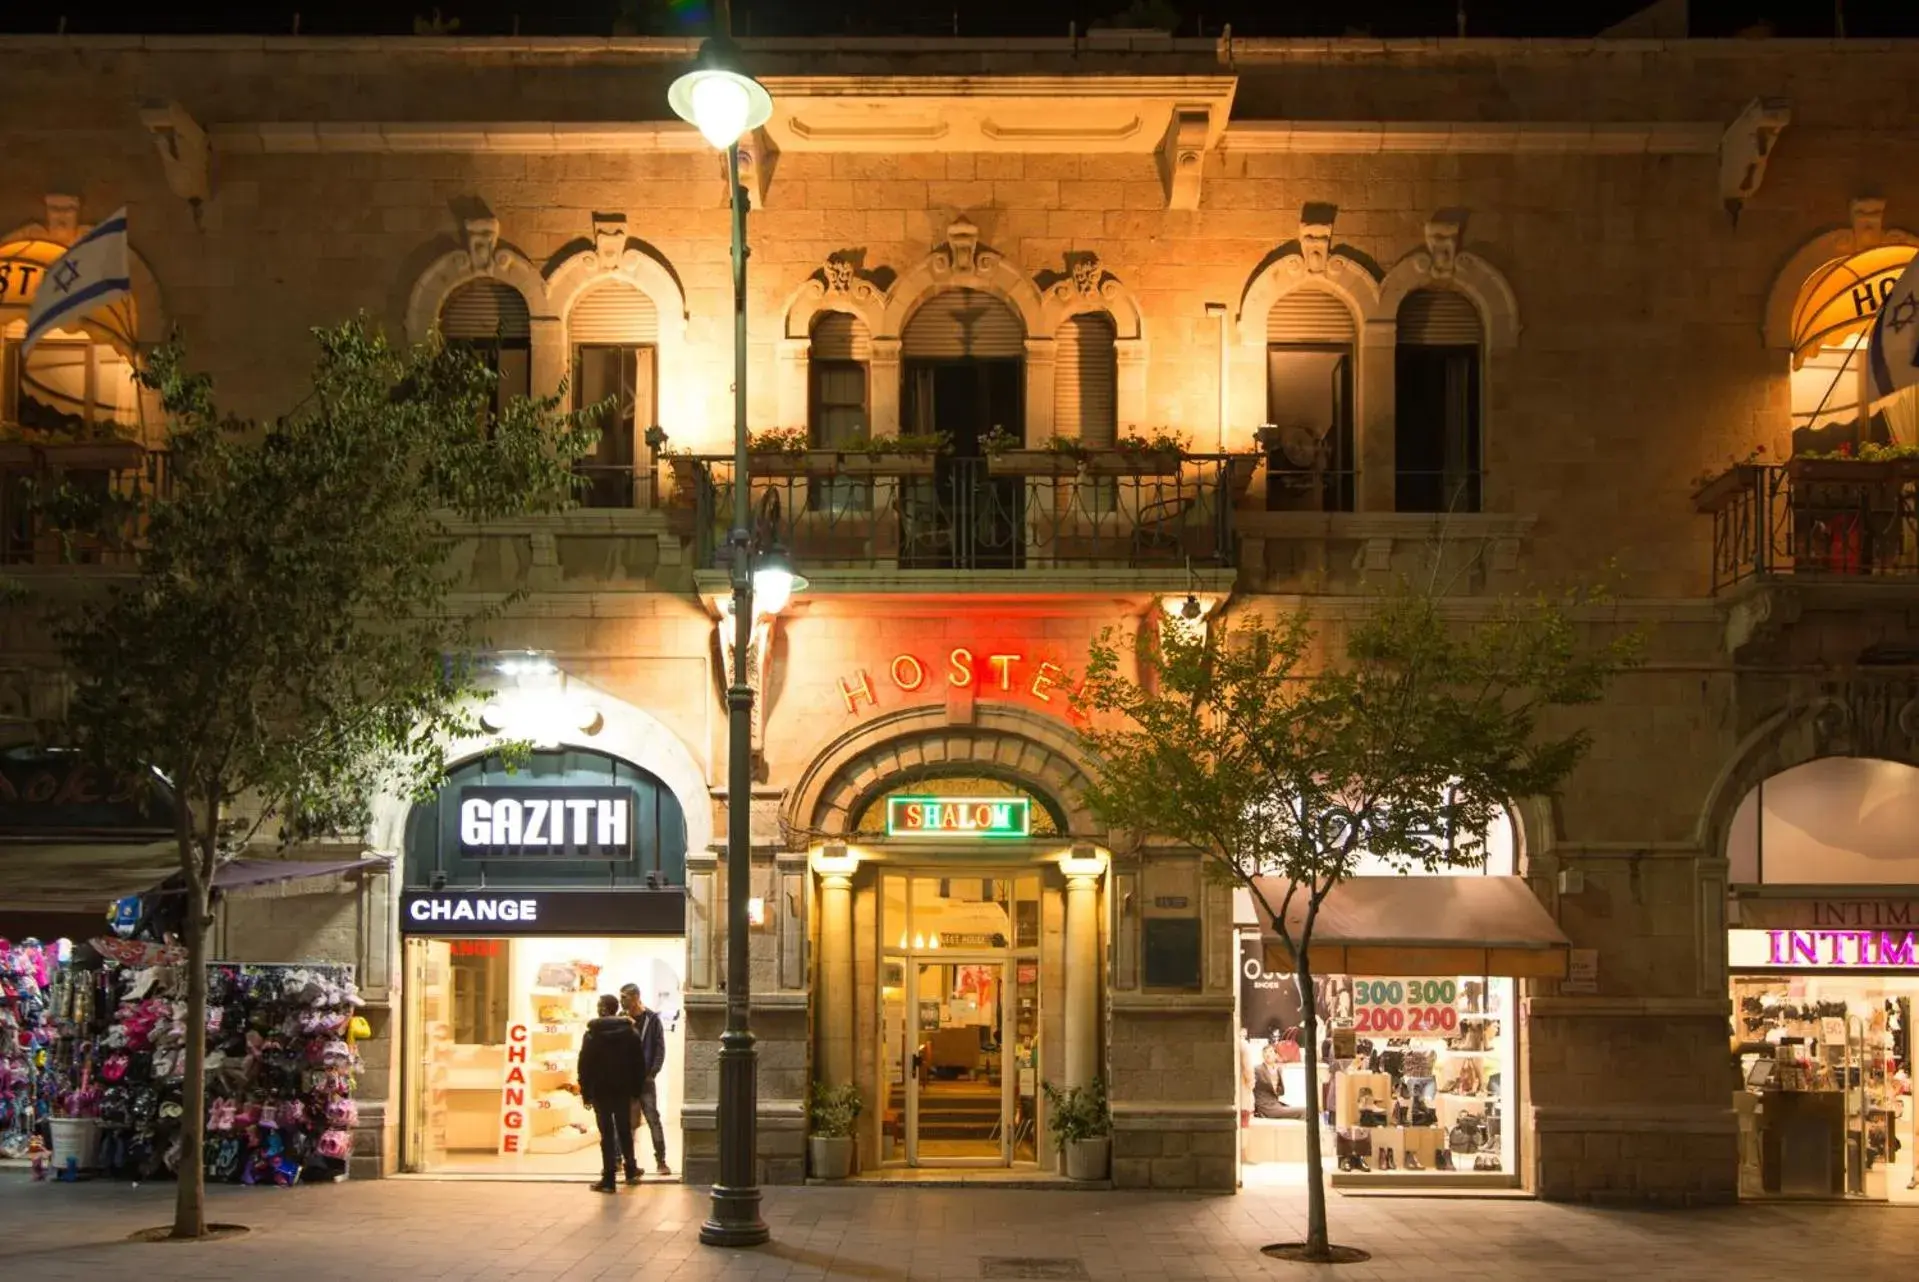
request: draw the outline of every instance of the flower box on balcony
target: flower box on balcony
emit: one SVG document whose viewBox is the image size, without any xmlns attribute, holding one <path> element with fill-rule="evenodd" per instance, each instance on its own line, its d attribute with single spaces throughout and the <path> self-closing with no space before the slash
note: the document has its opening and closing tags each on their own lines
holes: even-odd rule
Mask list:
<svg viewBox="0 0 1919 1282">
<path fill-rule="evenodd" d="M 1736 464 L 1699 485 L 1692 496 L 1696 513 L 1707 514 L 1721 510 L 1738 496 L 1756 493 L 1761 467 L 1755 464 Z"/>
<path fill-rule="evenodd" d="M 49 442 L 40 447 L 48 464 L 65 469 L 108 470 L 125 470 L 139 466 L 147 453 L 140 442 L 119 438 Z"/>
<path fill-rule="evenodd" d="M 34 446 L 28 442 L 15 440 L 0 440 L 0 465 L 15 465 L 28 464 L 33 461 Z"/>
<path fill-rule="evenodd" d="M 1139 450 L 1116 449 L 1091 452 L 1086 459 L 1086 471 L 1092 475 L 1115 476 L 1175 476 L 1181 471 L 1181 454 L 1175 450 Z"/>
<path fill-rule="evenodd" d="M 1067 477 L 1077 475 L 1081 467 L 1081 460 L 1077 455 L 1063 451 L 1047 449 L 1011 449 L 988 455 L 988 472 L 993 475 L 1018 476 Z"/>
<path fill-rule="evenodd" d="M 839 475 L 867 477 L 902 476 L 930 476 L 934 474 L 937 455 L 930 451 L 918 452 L 848 452 L 840 455 L 835 470 Z"/>
<path fill-rule="evenodd" d="M 1829 484 L 1882 485 L 1897 479 L 1902 461 L 1797 457 L 1788 460 L 1785 465 L 1788 476 L 1797 484 Z"/>
<path fill-rule="evenodd" d="M 787 478 L 831 472 L 833 467 L 830 461 L 835 456 L 829 451 L 809 451 L 797 453 L 783 451 L 750 454 L 748 462 L 749 477 L 778 477 Z"/>
</svg>

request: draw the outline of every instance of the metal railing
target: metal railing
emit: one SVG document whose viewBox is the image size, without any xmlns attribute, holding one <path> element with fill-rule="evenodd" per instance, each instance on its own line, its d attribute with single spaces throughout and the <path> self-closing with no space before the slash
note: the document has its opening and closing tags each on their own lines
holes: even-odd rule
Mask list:
<svg viewBox="0 0 1919 1282">
<path fill-rule="evenodd" d="M 1065 566 L 1125 568 L 1231 564 L 1235 556 L 1232 511 L 1254 471 L 1249 456 L 1185 455 L 1159 472 L 1130 471 L 1117 461 L 1080 468 L 1065 459 L 1039 464 L 1039 474 L 986 458 L 894 459 L 845 455 L 829 466 L 795 460 L 779 474 L 751 473 L 752 503 L 761 525 L 807 569 L 859 568 L 1013 570 Z M 721 568 L 733 499 L 733 461 L 722 456 L 690 459 L 699 565 Z"/>
<path fill-rule="evenodd" d="M 166 452 L 113 449 L 93 453 L 80 446 L 36 448 L 20 458 L 0 451 L 0 563 L 13 566 L 77 564 L 116 565 L 129 564 L 146 525 L 148 500 L 168 492 L 170 477 Z"/>
<path fill-rule="evenodd" d="M 1715 593 L 1751 578 L 1762 576 L 1820 577 L 1843 580 L 1919 576 L 1919 470 L 1912 463 L 1809 460 L 1783 465 L 1738 465 L 1703 485 L 1694 496 L 1695 510 L 1712 517 L 1712 589 Z"/>
<path fill-rule="evenodd" d="M 574 496 L 581 507 L 592 509 L 640 509 L 654 507 L 654 469 L 648 464 L 607 465 L 581 462 L 574 465 L 573 470 L 580 482 Z"/>
</svg>

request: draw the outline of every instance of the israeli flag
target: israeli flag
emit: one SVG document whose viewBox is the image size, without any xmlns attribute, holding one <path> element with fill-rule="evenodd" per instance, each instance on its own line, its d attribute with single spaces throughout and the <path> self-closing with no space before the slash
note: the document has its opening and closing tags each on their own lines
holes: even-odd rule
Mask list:
<svg viewBox="0 0 1919 1282">
<path fill-rule="evenodd" d="M 1873 405 L 1919 382 L 1919 258 L 1914 258 L 1877 310 L 1868 343 L 1869 404 Z"/>
<path fill-rule="evenodd" d="M 29 309 L 23 353 L 48 331 L 131 295 L 128 264 L 127 215 L 124 206 L 88 231 L 45 271 Z"/>
</svg>

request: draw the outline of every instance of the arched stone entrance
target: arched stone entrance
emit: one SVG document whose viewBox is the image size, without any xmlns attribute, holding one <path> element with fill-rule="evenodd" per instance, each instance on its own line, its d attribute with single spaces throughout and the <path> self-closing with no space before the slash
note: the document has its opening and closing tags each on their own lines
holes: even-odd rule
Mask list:
<svg viewBox="0 0 1919 1282">
<path fill-rule="evenodd" d="M 901 710 L 874 718 L 828 744 L 788 794 L 788 830 L 806 834 L 813 872 L 819 961 L 812 991 L 813 1080 L 831 1086 L 855 1083 L 868 1104 L 859 1146 L 866 1166 L 1019 1165 L 1050 1168 L 1055 1158 L 1039 1140 L 1044 1124 L 1043 1082 L 1083 1086 L 1102 1074 L 1100 995 L 1105 946 L 1102 913 L 1109 861 L 1096 824 L 1081 798 L 1087 770 L 1068 726 L 1020 708 L 979 705 L 970 722 L 955 725 L 943 706 Z"/>
</svg>

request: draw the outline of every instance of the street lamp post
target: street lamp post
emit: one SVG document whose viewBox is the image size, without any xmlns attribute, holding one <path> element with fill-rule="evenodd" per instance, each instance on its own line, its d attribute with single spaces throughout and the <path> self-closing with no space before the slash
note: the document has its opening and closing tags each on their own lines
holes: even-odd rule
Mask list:
<svg viewBox="0 0 1919 1282">
<path fill-rule="evenodd" d="M 750 1025 L 749 905 L 751 869 L 751 692 L 748 661 L 755 621 L 755 556 L 748 470 L 746 270 L 747 197 L 740 184 L 738 139 L 771 116 L 771 100 L 763 87 L 740 71 L 732 44 L 722 36 L 704 42 L 693 69 L 676 80 L 668 93 L 671 108 L 726 153 L 730 195 L 734 325 L 734 526 L 730 533 L 734 662 L 727 695 L 728 719 L 726 1024 L 719 1055 L 719 1177 L 711 1190 L 710 1213 L 699 1234 L 706 1245 L 740 1247 L 764 1244 L 771 1235 L 761 1216 L 757 1168 L 757 1053 Z M 756 574 L 767 577 L 762 604 L 780 608 L 793 585 L 790 572 L 769 557 Z"/>
</svg>

